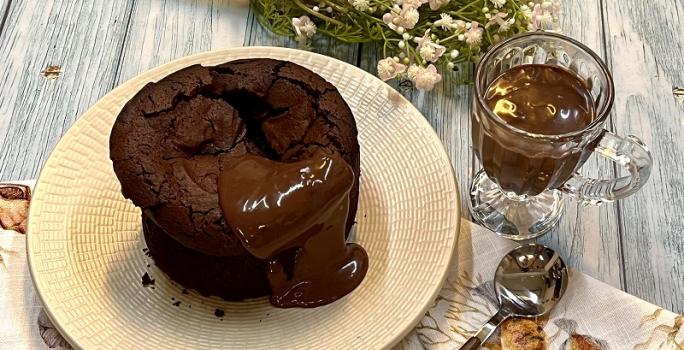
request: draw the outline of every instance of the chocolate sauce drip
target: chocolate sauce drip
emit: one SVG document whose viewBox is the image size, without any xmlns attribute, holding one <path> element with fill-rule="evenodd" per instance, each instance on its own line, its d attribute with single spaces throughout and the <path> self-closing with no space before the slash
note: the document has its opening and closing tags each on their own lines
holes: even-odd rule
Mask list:
<svg viewBox="0 0 684 350">
<path fill-rule="evenodd" d="M 368 256 L 360 245 L 345 243 L 345 227 L 349 204 L 349 193 L 355 180 L 353 170 L 340 156 L 320 150 L 308 159 L 293 163 L 283 163 L 248 154 L 221 172 L 218 182 L 219 200 L 224 216 L 247 250 L 257 258 L 268 260 L 268 277 L 271 287 L 271 303 L 278 307 L 314 307 L 330 303 L 349 293 L 361 283 L 368 269 Z M 294 255 L 286 253 L 294 248 L 299 248 Z"/>
</svg>

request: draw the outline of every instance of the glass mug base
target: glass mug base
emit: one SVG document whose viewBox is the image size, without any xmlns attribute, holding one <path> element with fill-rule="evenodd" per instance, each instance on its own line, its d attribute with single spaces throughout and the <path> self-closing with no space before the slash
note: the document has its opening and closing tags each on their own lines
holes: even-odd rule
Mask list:
<svg viewBox="0 0 684 350">
<path fill-rule="evenodd" d="M 564 204 L 561 192 L 556 190 L 548 190 L 536 196 L 520 196 L 502 191 L 486 174 L 484 170 L 480 170 L 473 179 L 470 189 L 470 211 L 476 222 L 506 238 L 514 240 L 526 240 L 541 236 L 556 227 L 564 211 Z"/>
</svg>

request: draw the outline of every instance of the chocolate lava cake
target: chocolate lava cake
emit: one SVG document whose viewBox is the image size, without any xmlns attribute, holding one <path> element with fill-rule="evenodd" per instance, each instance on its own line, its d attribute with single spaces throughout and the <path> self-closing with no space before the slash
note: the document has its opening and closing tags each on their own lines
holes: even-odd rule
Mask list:
<svg viewBox="0 0 684 350">
<path fill-rule="evenodd" d="M 148 84 L 126 104 L 116 119 L 110 138 L 110 156 L 124 196 L 142 209 L 144 234 L 150 251 L 158 266 L 174 280 L 205 295 L 216 295 L 232 301 L 269 294 L 264 263 L 248 253 L 226 223 L 218 202 L 217 178 L 221 171 L 249 153 L 284 162 L 291 162 L 309 157 L 319 148 L 339 153 L 355 172 L 355 182 L 350 195 L 350 206 L 347 221 L 347 232 L 351 229 L 358 204 L 359 148 L 355 121 L 349 108 L 335 87 L 313 72 L 294 63 L 269 59 L 244 59 L 210 67 L 195 65 L 176 72 L 157 82 Z"/>
</svg>

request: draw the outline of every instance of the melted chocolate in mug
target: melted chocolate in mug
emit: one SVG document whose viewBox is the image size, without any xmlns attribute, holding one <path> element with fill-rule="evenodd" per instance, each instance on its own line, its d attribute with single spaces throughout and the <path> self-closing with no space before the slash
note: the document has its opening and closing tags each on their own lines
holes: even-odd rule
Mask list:
<svg viewBox="0 0 684 350">
<path fill-rule="evenodd" d="M 574 73 L 552 65 L 529 64 L 514 67 L 500 75 L 488 86 L 485 97 L 488 108 L 499 118 L 514 128 L 535 134 L 552 135 L 560 135 L 587 128 L 596 118 L 596 108 L 588 83 Z M 476 105 L 474 114 L 479 117 L 473 118 L 472 137 L 474 150 L 489 177 L 503 190 L 520 195 L 537 195 L 548 189 L 560 188 L 583 164 L 594 148 L 594 144 L 590 143 L 571 152 L 559 146 L 552 152 L 541 153 L 524 137 L 512 132 L 494 134 L 489 132 L 481 120 L 488 119 L 483 106 Z M 526 143 L 525 147 L 517 146 Z"/>
<path fill-rule="evenodd" d="M 280 307 L 314 307 L 330 303 L 346 295 L 358 286 L 365 276 L 368 266 L 368 256 L 360 245 L 345 243 L 345 229 L 349 203 L 349 193 L 354 181 L 353 169 L 338 155 L 318 151 L 309 159 L 293 163 L 283 163 L 248 154 L 233 166 L 222 170 L 218 181 L 219 200 L 224 216 L 247 250 L 257 258 L 268 260 L 268 278 L 271 285 L 271 304 Z M 291 255 L 286 253 L 293 248 L 299 248 L 295 253 L 292 271 L 286 271 Z"/>
</svg>

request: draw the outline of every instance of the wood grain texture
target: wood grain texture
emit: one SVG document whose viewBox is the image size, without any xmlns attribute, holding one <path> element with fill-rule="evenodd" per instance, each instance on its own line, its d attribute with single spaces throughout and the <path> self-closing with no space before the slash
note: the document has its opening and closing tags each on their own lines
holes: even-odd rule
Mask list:
<svg viewBox="0 0 684 350">
<path fill-rule="evenodd" d="M 116 80 L 119 84 L 147 70 L 181 57 L 200 52 L 238 46 L 242 46 L 248 17 L 248 0 L 144 0 L 135 2 L 133 8 Z"/>
<path fill-rule="evenodd" d="M 0 180 L 35 178 L 54 145 L 81 113 L 113 87 L 116 64 L 120 51 L 130 8 L 129 0 L 106 0 L 92 1 L 56 0 L 52 1 L 12 1 L 0 39 L 0 87 L 2 94 L 0 105 Z M 56 80 L 46 80 L 40 72 L 49 65 L 61 66 L 62 73 Z"/>
<path fill-rule="evenodd" d="M 10 5 L 10 0 L 0 0 L 0 32 L 1 34 L 3 29 L 6 21 L 6 15 Z"/>
<path fill-rule="evenodd" d="M 559 224 L 558 229 L 538 239 L 538 241 L 559 251 L 568 265 L 611 285 L 621 289 L 621 273 L 622 261 L 618 219 L 618 205 L 608 204 L 599 207 L 591 206 L 583 207 L 571 198 L 565 198 L 566 211 Z M 561 27 L 564 34 L 574 38 L 583 43 L 603 57 L 605 57 L 600 1 L 596 0 L 563 0 L 562 7 Z M 581 173 L 596 178 L 611 178 L 615 177 L 613 164 L 596 156 L 592 156 L 582 168 Z M 613 122 L 609 121 L 607 127 L 611 127 Z"/>
<path fill-rule="evenodd" d="M 673 96 L 673 87 L 684 87 L 684 3 L 679 1 L 604 0 L 603 12 L 609 65 L 612 70 L 617 89 L 613 117 L 616 132 L 620 135 L 634 134 L 639 137 L 650 147 L 655 164 L 649 183 L 635 196 L 619 202 L 621 217 L 620 227 L 622 247 L 624 258 L 624 286 L 626 291 L 679 313 L 684 313 L 684 219 L 682 215 L 684 202 L 684 108 Z"/>
<path fill-rule="evenodd" d="M 254 46 L 277 46 L 294 48 L 298 48 L 298 43 L 290 37 L 276 35 L 270 32 L 259 24 L 254 14 L 251 10 L 248 19 L 247 31 L 245 35 L 245 45 Z M 320 35 L 315 37 L 312 47 L 312 51 L 318 53 L 336 58 L 352 64 L 357 65 L 360 46 L 357 44 L 347 44 L 328 39 Z"/>
</svg>

